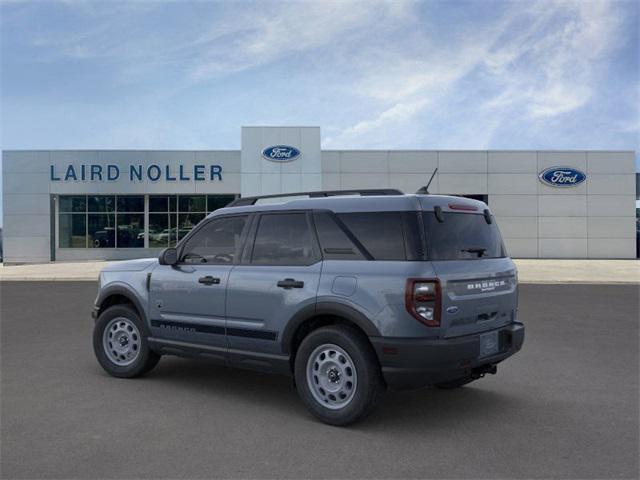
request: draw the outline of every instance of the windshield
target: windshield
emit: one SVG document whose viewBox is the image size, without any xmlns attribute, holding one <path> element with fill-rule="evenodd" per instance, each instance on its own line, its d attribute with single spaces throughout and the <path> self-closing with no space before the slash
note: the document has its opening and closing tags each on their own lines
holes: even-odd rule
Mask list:
<svg viewBox="0 0 640 480">
<path fill-rule="evenodd" d="M 496 225 L 495 220 L 489 225 L 486 221 L 484 215 L 478 214 L 443 212 L 442 217 L 444 221 L 440 223 L 433 212 L 423 212 L 428 256 L 430 260 L 454 260 L 496 258 L 506 257 L 506 253 L 499 230 Z"/>
</svg>

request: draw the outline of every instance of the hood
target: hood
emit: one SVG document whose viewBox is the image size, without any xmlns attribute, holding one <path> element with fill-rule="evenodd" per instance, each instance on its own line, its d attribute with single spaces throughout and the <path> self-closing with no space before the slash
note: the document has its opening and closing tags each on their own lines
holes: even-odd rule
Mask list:
<svg viewBox="0 0 640 480">
<path fill-rule="evenodd" d="M 114 262 L 102 269 L 102 272 L 125 271 L 140 271 L 144 270 L 150 266 L 158 263 L 158 258 L 144 258 L 142 259 L 138 259 L 123 261 Z"/>
</svg>

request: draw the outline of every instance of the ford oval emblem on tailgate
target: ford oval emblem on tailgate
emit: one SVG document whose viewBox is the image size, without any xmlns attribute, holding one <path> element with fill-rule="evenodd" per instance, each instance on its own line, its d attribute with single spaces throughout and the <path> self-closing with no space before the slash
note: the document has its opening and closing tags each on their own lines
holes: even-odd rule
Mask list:
<svg viewBox="0 0 640 480">
<path fill-rule="evenodd" d="M 458 312 L 459 308 L 456 306 L 450 306 L 445 310 L 450 314 L 454 314 Z"/>
</svg>

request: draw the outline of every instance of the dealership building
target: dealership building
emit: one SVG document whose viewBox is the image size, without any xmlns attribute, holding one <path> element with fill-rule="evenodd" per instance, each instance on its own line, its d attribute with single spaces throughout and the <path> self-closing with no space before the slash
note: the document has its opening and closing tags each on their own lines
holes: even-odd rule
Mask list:
<svg viewBox="0 0 640 480">
<path fill-rule="evenodd" d="M 325 190 L 394 188 L 412 194 L 427 183 L 437 169 L 428 191 L 432 194 L 462 195 L 486 201 L 497 220 L 510 255 L 519 258 L 636 258 L 636 192 L 635 153 L 631 151 L 502 151 L 372 150 L 322 150 L 320 127 L 266 127 L 241 127 L 241 150 L 38 150 L 3 151 L 3 246 L 5 263 L 132 258 L 157 255 L 162 248 L 173 245 L 210 212 L 241 196 Z"/>
</svg>

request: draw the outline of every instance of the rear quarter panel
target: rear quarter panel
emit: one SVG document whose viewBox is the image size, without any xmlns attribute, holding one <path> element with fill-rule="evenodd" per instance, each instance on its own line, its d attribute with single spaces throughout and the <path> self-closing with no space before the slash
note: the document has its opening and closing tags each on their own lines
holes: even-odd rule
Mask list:
<svg viewBox="0 0 640 480">
<path fill-rule="evenodd" d="M 389 337 L 433 337 L 438 335 L 439 329 L 426 327 L 411 316 L 405 308 L 405 286 L 408 278 L 435 278 L 435 273 L 430 262 L 384 261 L 357 261 L 324 260 L 318 293 L 318 302 L 332 302 L 339 303 L 352 307 L 370 319 L 382 336 Z"/>
</svg>

